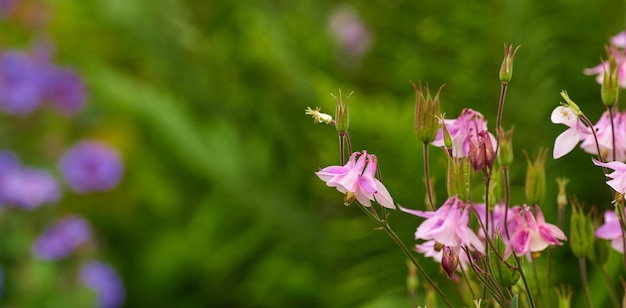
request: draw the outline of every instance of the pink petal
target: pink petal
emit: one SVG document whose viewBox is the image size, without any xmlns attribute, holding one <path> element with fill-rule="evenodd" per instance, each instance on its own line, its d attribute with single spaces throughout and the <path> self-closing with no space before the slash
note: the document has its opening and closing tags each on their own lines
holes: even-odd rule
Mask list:
<svg viewBox="0 0 626 308">
<path fill-rule="evenodd" d="M 553 158 L 557 159 L 565 155 L 574 149 L 574 148 L 580 140 L 580 133 L 574 128 L 569 128 L 561 134 L 556 138 L 553 153 Z"/>
<path fill-rule="evenodd" d="M 376 185 L 376 189 L 377 191 L 374 195 L 376 201 L 381 205 L 387 208 L 394 209 L 396 208 L 392 198 L 390 194 L 386 188 L 379 180 L 375 179 L 374 180 Z"/>
</svg>

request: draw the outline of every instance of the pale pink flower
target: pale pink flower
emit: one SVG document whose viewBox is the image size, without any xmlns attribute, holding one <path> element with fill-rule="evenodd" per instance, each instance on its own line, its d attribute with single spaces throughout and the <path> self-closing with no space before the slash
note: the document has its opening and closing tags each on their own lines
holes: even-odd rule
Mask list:
<svg viewBox="0 0 626 308">
<path fill-rule="evenodd" d="M 609 69 L 609 65 L 608 61 L 602 61 L 600 64 L 592 68 L 587 68 L 583 70 L 583 74 L 591 76 L 592 75 L 596 75 L 596 82 L 602 85 L 604 81 L 604 72 Z M 616 59 L 619 66 L 618 71 L 618 85 L 622 88 L 626 88 L 626 62 L 617 60 L 619 59 L 623 59 L 625 55 L 617 55 Z"/>
<path fill-rule="evenodd" d="M 624 253 L 624 249 L 623 234 L 621 226 L 615 211 L 606 211 L 604 215 L 604 224 L 598 228 L 595 232 L 595 236 L 599 238 L 604 239 L 611 240 L 611 245 L 613 249 L 621 253 Z"/>
<path fill-rule="evenodd" d="M 417 229 L 415 235 L 416 239 L 433 240 L 446 246 L 457 247 L 465 246 L 474 248 L 480 251 L 484 250 L 483 244 L 474 232 L 469 228 L 469 215 L 470 205 L 465 203 L 456 196 L 452 196 L 436 211 L 423 211 L 400 208 L 402 211 L 421 217 L 426 218 Z"/>
<path fill-rule="evenodd" d="M 347 163 L 343 166 L 330 166 L 322 169 L 315 174 L 330 187 L 335 187 L 341 192 L 345 194 L 352 193 L 358 202 L 367 207 L 371 206 L 371 201 L 375 201 L 386 208 L 395 209 L 395 205 L 391 196 L 386 188 L 375 176 L 378 166 L 376 156 L 363 151 L 362 153 L 357 152 L 353 153 Z M 360 154 L 360 158 L 356 159 Z M 365 165 L 367 160 L 367 168 Z"/>
<path fill-rule="evenodd" d="M 623 31 L 614 36 L 610 38 L 611 45 L 612 45 L 619 48 L 626 48 L 626 31 Z"/>
<path fill-rule="evenodd" d="M 468 108 L 467 108 L 462 111 L 460 116 L 456 119 L 444 119 L 444 123 L 452 139 L 452 155 L 455 157 L 467 157 L 470 153 L 470 146 L 472 138 L 476 138 L 480 132 L 487 131 L 487 123 L 484 119 L 483 115 L 478 112 Z M 440 128 L 435 139 L 431 144 L 438 147 L 443 147 L 444 145 L 443 130 Z M 496 149 L 496 139 L 491 133 L 487 133 L 494 152 Z"/>
<path fill-rule="evenodd" d="M 613 125 L 615 128 L 615 143 L 613 143 L 613 136 L 610 116 L 608 111 L 605 111 L 598 122 L 594 126 L 596 133 L 596 135 L 602 156 L 603 157 L 610 161 L 626 161 L 626 113 L 614 113 L 613 118 Z M 583 141 L 580 146 L 588 153 L 593 154 L 598 154 L 597 152 L 596 141 L 592 133 L 582 134 Z M 613 144 L 615 144 L 615 151 L 616 157 L 613 159 Z"/>
<path fill-rule="evenodd" d="M 563 245 L 559 240 L 566 240 L 567 238 L 563 232 L 556 226 L 545 222 L 544 216 L 539 207 L 535 205 L 536 219 L 533 215 L 529 206 L 523 204 L 523 207 L 516 207 L 512 208 L 516 221 L 514 230 L 506 246 L 504 258 L 508 258 L 513 251 L 518 255 L 522 255 L 542 251 L 550 245 Z"/>
<path fill-rule="evenodd" d="M 508 239 L 507 234 L 505 227 L 508 227 L 509 232 L 512 233 L 515 229 L 516 224 L 515 215 L 511 209 L 507 209 L 504 204 L 499 203 L 494 206 L 492 210 L 489 211 L 489 233 L 492 238 L 496 233 L 500 233 L 505 241 Z M 482 224 L 486 224 L 485 213 L 485 206 L 484 202 L 479 204 L 474 204 L 472 205 Z M 485 234 L 482 228 L 479 228 L 478 237 L 485 240 Z M 508 223 L 505 223 L 505 214 L 508 210 L 507 217 Z"/>
<path fill-rule="evenodd" d="M 604 163 L 596 160 L 592 158 L 593 163 L 598 166 L 606 167 L 615 171 L 605 175 L 612 179 L 605 182 L 617 192 L 622 194 L 626 194 L 626 164 L 616 161 Z"/>
<path fill-rule="evenodd" d="M 553 111 L 551 115 L 551 121 L 556 124 L 563 124 L 569 127 L 556 138 L 553 153 L 553 158 L 557 159 L 569 153 L 581 140 L 585 134 L 590 133 L 589 129 L 583 124 L 571 108 L 566 106 L 558 106 Z"/>
</svg>

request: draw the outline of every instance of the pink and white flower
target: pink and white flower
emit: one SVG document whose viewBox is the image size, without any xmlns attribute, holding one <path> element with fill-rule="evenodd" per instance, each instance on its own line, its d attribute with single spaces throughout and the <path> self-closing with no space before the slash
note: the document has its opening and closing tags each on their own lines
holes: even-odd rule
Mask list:
<svg viewBox="0 0 626 308">
<path fill-rule="evenodd" d="M 600 162 L 592 158 L 593 163 L 598 166 L 600 166 L 615 170 L 612 172 L 605 175 L 612 179 L 605 182 L 617 192 L 622 194 L 626 194 L 626 164 L 619 162 L 615 161 L 606 163 Z"/>
<path fill-rule="evenodd" d="M 515 228 L 506 246 L 504 258 L 508 258 L 513 251 L 518 255 L 523 255 L 531 253 L 541 252 L 550 245 L 562 245 L 561 240 L 566 240 L 567 238 L 563 232 L 557 226 L 545 222 L 544 216 L 539 207 L 535 205 L 536 219 L 533 215 L 529 206 L 525 205 L 521 207 L 514 207 L 510 210 L 514 212 Z"/>
<path fill-rule="evenodd" d="M 451 196 L 437 211 L 423 211 L 400 208 L 403 211 L 421 217 L 426 218 L 417 229 L 415 235 L 415 239 L 433 240 L 446 246 L 457 247 L 467 246 L 481 251 L 485 250 L 483 244 L 475 233 L 469 228 L 469 215 L 470 205 L 462 201 L 456 196 Z"/>
<path fill-rule="evenodd" d="M 604 224 L 598 228 L 595 232 L 595 236 L 602 239 L 611 240 L 611 245 L 613 249 L 621 253 L 624 253 L 624 241 L 622 229 L 619 221 L 615 211 L 606 211 L 604 215 Z"/>
<path fill-rule="evenodd" d="M 348 162 L 343 166 L 330 166 L 322 169 L 315 174 L 330 187 L 335 187 L 341 192 L 351 196 L 350 199 L 356 198 L 359 203 L 367 207 L 371 206 L 371 201 L 376 201 L 385 208 L 395 209 L 395 205 L 391 196 L 386 188 L 375 176 L 378 165 L 376 156 L 363 151 L 364 152 L 356 152 L 352 154 Z"/>
<path fill-rule="evenodd" d="M 473 138 L 477 138 L 480 132 L 487 131 L 487 123 L 484 119 L 483 115 L 478 112 L 468 108 L 467 108 L 462 111 L 460 116 L 456 119 L 444 119 L 443 123 L 446 127 L 452 139 L 452 155 L 455 157 L 465 157 L 470 155 L 470 145 Z M 443 147 L 444 145 L 443 130 L 440 128 L 435 139 L 431 144 L 438 147 Z M 497 143 L 495 137 L 491 133 L 487 133 L 494 152 L 495 152 Z"/>
<path fill-rule="evenodd" d="M 591 133 L 588 127 L 586 127 L 570 107 L 564 106 L 558 106 L 553 111 L 551 115 L 551 121 L 556 124 L 563 124 L 569 127 L 556 138 L 553 153 L 553 158 L 557 159 L 569 153 L 583 138 L 586 134 Z"/>
<path fill-rule="evenodd" d="M 602 115 L 599 121 L 594 126 L 598 143 L 601 153 L 601 157 L 605 157 L 608 161 L 626 161 L 626 113 L 613 113 L 613 124 L 611 124 L 611 120 L 608 110 L 602 114 Z M 592 133 L 582 135 L 583 141 L 580 146 L 588 153 L 593 154 L 598 154 L 597 152 L 596 141 Z M 615 127 L 615 138 L 613 141 L 613 132 L 612 127 Z M 613 146 L 615 143 L 615 159 L 613 156 Z"/>
</svg>

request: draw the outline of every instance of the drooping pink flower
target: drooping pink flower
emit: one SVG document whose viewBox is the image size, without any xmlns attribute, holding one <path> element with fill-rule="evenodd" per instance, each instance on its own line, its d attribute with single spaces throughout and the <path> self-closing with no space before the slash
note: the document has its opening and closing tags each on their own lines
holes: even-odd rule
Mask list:
<svg viewBox="0 0 626 308">
<path fill-rule="evenodd" d="M 595 236 L 599 238 L 604 239 L 611 240 L 611 245 L 613 249 L 621 253 L 624 253 L 624 246 L 622 229 L 619 221 L 615 211 L 606 211 L 604 215 L 604 224 L 598 228 L 595 232 Z"/>
<path fill-rule="evenodd" d="M 322 169 L 315 174 L 330 187 L 335 187 L 341 192 L 345 194 L 351 194 L 356 198 L 358 202 L 367 207 L 371 206 L 371 201 L 375 201 L 387 208 L 396 209 L 391 196 L 386 188 L 379 180 L 375 178 L 375 174 L 378 167 L 376 156 L 364 152 L 356 152 L 352 154 L 348 162 L 343 166 L 330 166 Z"/>
<path fill-rule="evenodd" d="M 470 205 L 465 203 L 456 196 L 452 196 L 436 211 L 423 211 L 400 208 L 405 212 L 421 217 L 426 218 L 418 227 L 415 234 L 415 239 L 433 240 L 446 246 L 457 247 L 467 246 L 481 251 L 485 250 L 483 244 L 475 233 L 469 228 L 469 215 Z"/>
<path fill-rule="evenodd" d="M 516 220 L 515 229 L 510 238 L 507 244 L 504 257 L 506 259 L 514 251 L 516 254 L 521 255 L 538 252 L 542 251 L 550 245 L 562 245 L 561 240 L 566 240 L 567 238 L 563 232 L 556 226 L 545 222 L 544 216 L 539 207 L 535 205 L 536 219 L 533 215 L 529 206 L 523 204 L 523 207 L 516 207 L 512 208 Z"/>
<path fill-rule="evenodd" d="M 455 157 L 467 157 L 470 153 L 470 146 L 472 139 L 470 138 L 477 138 L 480 132 L 487 132 L 487 123 L 484 119 L 483 115 L 478 112 L 468 108 L 467 108 L 462 111 L 460 116 L 456 119 L 446 119 L 443 121 L 452 139 L 452 155 Z M 443 130 L 440 128 L 435 139 L 431 144 L 438 147 L 443 147 L 444 145 Z M 490 133 L 488 135 L 493 151 L 495 151 L 496 141 L 495 137 Z"/>
<path fill-rule="evenodd" d="M 569 153 L 581 140 L 585 134 L 590 133 L 589 129 L 581 121 L 570 107 L 564 106 L 558 106 L 553 111 L 551 115 L 551 121 L 556 124 L 563 124 L 569 127 L 556 138 L 553 153 L 553 158 L 557 159 Z"/>
<path fill-rule="evenodd" d="M 611 119 L 608 111 L 605 111 L 598 122 L 594 126 L 598 143 L 602 157 L 606 157 L 606 160 L 611 161 L 626 161 L 626 113 L 613 113 L 613 125 L 611 123 Z M 580 146 L 588 153 L 593 154 L 597 154 L 596 140 L 592 133 L 582 134 L 583 141 Z M 613 134 L 612 125 L 615 129 L 615 138 L 613 141 Z M 613 146 L 615 143 L 615 159 L 613 156 Z"/>
<path fill-rule="evenodd" d="M 615 161 L 606 163 L 600 162 L 592 158 L 593 163 L 598 166 L 606 167 L 615 171 L 605 175 L 612 179 L 605 182 L 617 192 L 622 194 L 626 194 L 626 164 L 619 162 Z"/>
</svg>

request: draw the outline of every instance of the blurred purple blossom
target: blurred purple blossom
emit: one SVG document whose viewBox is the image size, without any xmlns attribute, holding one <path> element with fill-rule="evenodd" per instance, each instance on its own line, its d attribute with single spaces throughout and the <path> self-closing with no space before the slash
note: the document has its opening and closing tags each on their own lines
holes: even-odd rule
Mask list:
<svg viewBox="0 0 626 308">
<path fill-rule="evenodd" d="M 372 41 L 372 37 L 369 31 L 366 27 L 363 21 L 352 7 L 342 6 L 332 12 L 329 22 L 329 30 L 332 36 L 342 53 L 354 58 L 360 58 L 368 52 L 371 46 Z"/>
<path fill-rule="evenodd" d="M 64 258 L 73 252 L 79 246 L 89 241 L 92 233 L 88 222 L 81 217 L 73 215 L 62 218 L 54 225 L 45 230 L 43 234 L 37 239 L 33 246 L 33 251 L 39 258 L 55 260 Z"/>
<path fill-rule="evenodd" d="M 56 202 L 60 197 L 60 191 L 59 186 L 55 178 L 50 175 L 47 171 L 40 169 L 24 167 L 19 164 L 19 159 L 12 152 L 6 151 L 0 151 L 0 203 L 4 205 L 10 205 L 28 209 L 34 209 L 44 204 Z"/>
<path fill-rule="evenodd" d="M 100 142 L 91 140 L 87 140 L 80 143 L 67 151 L 60 160 L 60 167 L 63 177 L 73 191 L 80 193 L 84 193 L 92 191 L 105 191 L 114 188 L 119 182 L 123 172 L 123 165 L 117 152 L 112 148 Z"/>
<path fill-rule="evenodd" d="M 18 4 L 19 0 L 0 0 L 0 18 L 4 18 L 5 17 L 10 16 L 17 4 Z"/>
<path fill-rule="evenodd" d="M 121 307 L 125 299 L 125 291 L 121 280 L 114 268 L 108 265 L 98 261 L 93 261 L 83 266 L 80 271 L 80 280 L 86 285 L 92 289 L 95 290 L 98 296 L 99 307 L 108 308 Z"/>
<path fill-rule="evenodd" d="M 0 54 L 0 108 L 9 114 L 26 115 L 31 113 L 45 102 L 55 103 L 65 114 L 72 114 L 78 111 L 83 105 L 86 98 L 86 90 L 82 79 L 72 70 L 55 66 L 49 61 L 49 52 L 35 50 L 33 54 L 17 51 L 6 51 Z"/>
</svg>

